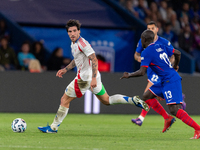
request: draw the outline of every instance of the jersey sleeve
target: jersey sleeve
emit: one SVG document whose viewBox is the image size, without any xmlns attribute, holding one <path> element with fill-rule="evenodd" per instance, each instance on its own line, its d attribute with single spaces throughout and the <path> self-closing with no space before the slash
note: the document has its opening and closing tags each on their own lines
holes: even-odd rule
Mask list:
<svg viewBox="0 0 200 150">
<path fill-rule="evenodd" d="M 89 43 L 90 42 L 88 42 L 85 40 L 81 38 L 82 39 L 79 39 L 78 47 L 80 51 L 84 53 L 87 57 L 92 54 L 95 53 L 95 52 Z"/>
<path fill-rule="evenodd" d="M 173 48 L 173 47 L 170 41 L 169 40 L 167 45 L 172 48 Z"/>
<path fill-rule="evenodd" d="M 171 57 L 174 53 L 174 48 L 173 47 L 165 46 L 166 51 L 169 57 Z"/>
<path fill-rule="evenodd" d="M 148 68 L 151 62 L 151 56 L 150 58 L 149 48 L 148 47 L 142 52 L 141 57 L 141 67 L 147 67 Z"/>
<path fill-rule="evenodd" d="M 141 42 L 141 38 L 137 44 L 136 52 L 141 53 L 143 50 L 142 43 Z"/>
<path fill-rule="evenodd" d="M 164 45 L 169 47 L 173 48 L 173 47 L 170 41 L 169 41 L 165 39 L 165 44 Z"/>
<path fill-rule="evenodd" d="M 164 38 L 160 37 L 161 39 L 161 43 L 158 43 L 172 48 L 174 47 L 172 45 L 171 42 Z"/>
</svg>

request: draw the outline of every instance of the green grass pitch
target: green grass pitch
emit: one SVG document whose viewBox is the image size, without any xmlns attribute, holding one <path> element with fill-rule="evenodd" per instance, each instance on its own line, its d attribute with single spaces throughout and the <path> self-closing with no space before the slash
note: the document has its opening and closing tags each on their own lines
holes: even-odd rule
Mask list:
<svg viewBox="0 0 200 150">
<path fill-rule="evenodd" d="M 200 150 L 200 140 L 190 140 L 189 138 L 193 136 L 194 130 L 177 119 L 169 131 L 165 133 L 161 133 L 164 123 L 164 121 L 162 117 L 158 115 L 147 115 L 142 126 L 140 127 L 131 123 L 131 119 L 137 117 L 137 115 L 102 115 L 71 114 L 69 113 L 61 125 L 57 134 L 48 134 L 39 132 L 37 128 L 39 126 L 46 126 L 47 121 L 52 124 L 55 114 L 41 114 L 37 113 L 33 114 L 23 113 L 0 113 L 0 149 L 5 150 L 73 150 L 71 149 L 80 150 Z M 23 118 L 27 124 L 27 130 L 23 133 L 14 133 L 11 129 L 11 122 L 16 118 Z M 192 116 L 197 123 L 200 123 L 200 116 Z"/>
</svg>

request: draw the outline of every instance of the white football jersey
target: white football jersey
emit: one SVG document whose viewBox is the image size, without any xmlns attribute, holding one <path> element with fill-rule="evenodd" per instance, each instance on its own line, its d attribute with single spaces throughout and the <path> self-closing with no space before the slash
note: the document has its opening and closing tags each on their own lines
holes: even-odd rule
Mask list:
<svg viewBox="0 0 200 150">
<path fill-rule="evenodd" d="M 74 44 L 72 42 L 71 45 L 71 51 L 74 58 L 75 63 L 77 67 L 77 75 L 79 79 L 80 77 L 83 81 L 87 81 L 92 80 L 92 64 L 91 60 L 89 60 L 88 56 L 94 53 L 96 53 L 95 52 L 91 46 L 84 38 L 80 37 Z M 100 76 L 99 71 L 97 71 L 97 77 Z"/>
</svg>

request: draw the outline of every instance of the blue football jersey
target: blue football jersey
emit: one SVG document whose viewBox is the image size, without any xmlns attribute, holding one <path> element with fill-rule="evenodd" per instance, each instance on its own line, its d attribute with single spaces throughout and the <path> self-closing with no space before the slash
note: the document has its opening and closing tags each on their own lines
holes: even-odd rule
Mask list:
<svg viewBox="0 0 200 150">
<path fill-rule="evenodd" d="M 152 43 L 142 52 L 141 57 L 141 66 L 146 67 L 150 67 L 160 78 L 162 83 L 171 81 L 175 81 L 181 78 L 177 72 L 175 71 L 170 62 L 169 59 L 173 54 L 174 53 L 174 49 L 171 47 L 163 45 Z"/>
<path fill-rule="evenodd" d="M 156 84 L 160 82 L 161 81 L 154 71 L 149 67 L 148 66 L 147 73 L 148 81 L 153 82 L 151 83 Z M 173 48 L 173 47 L 169 41 L 164 38 L 158 36 L 157 40 L 153 43 L 158 44 L 160 44 L 168 46 L 172 48 Z M 141 39 L 140 39 L 137 45 L 136 52 L 141 53 L 143 53 L 141 52 L 145 49 L 142 47 Z"/>
<path fill-rule="evenodd" d="M 153 43 L 158 44 L 160 44 L 171 47 L 172 49 L 173 47 L 170 42 L 166 39 L 158 36 L 157 40 Z M 142 46 L 141 39 L 140 39 L 137 45 L 136 52 L 141 53 L 144 49 Z"/>
<path fill-rule="evenodd" d="M 157 74 L 149 67 L 148 67 L 147 71 L 148 81 L 152 83 L 157 86 L 159 86 L 161 82 L 161 80 Z"/>
</svg>

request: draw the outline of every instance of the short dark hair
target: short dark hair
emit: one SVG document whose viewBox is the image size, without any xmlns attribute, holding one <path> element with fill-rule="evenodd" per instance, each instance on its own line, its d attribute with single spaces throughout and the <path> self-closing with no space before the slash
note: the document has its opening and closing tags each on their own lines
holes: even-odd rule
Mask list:
<svg viewBox="0 0 200 150">
<path fill-rule="evenodd" d="M 155 36 L 153 31 L 149 30 L 145 30 L 142 34 L 141 37 L 145 38 L 146 41 L 148 41 L 146 42 L 150 44 L 151 43 L 154 41 L 154 36 Z"/>
<path fill-rule="evenodd" d="M 70 19 L 67 23 L 65 27 L 68 33 L 69 26 L 70 27 L 76 26 L 79 31 L 81 26 L 81 25 L 79 21 L 79 20 Z"/>
<path fill-rule="evenodd" d="M 157 23 L 154 21 L 149 21 L 151 22 L 147 23 L 147 27 L 149 25 L 155 25 L 157 28 Z"/>
</svg>

